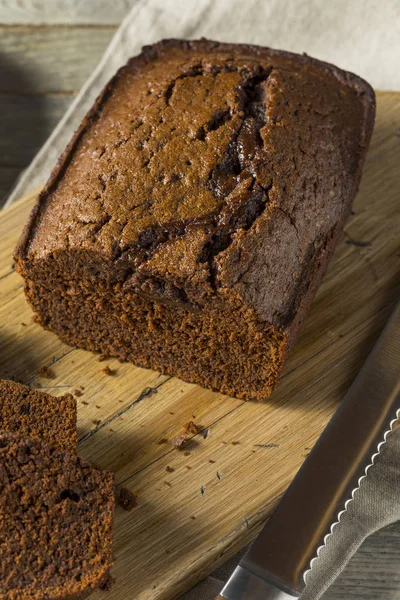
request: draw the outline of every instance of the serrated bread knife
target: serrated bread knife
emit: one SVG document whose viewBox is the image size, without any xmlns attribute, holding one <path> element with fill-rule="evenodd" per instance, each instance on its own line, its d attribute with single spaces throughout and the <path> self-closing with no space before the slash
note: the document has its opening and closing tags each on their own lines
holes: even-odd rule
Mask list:
<svg viewBox="0 0 400 600">
<path fill-rule="evenodd" d="M 330 421 L 267 523 L 234 572 L 218 597 L 230 600 L 286 600 L 300 596 L 305 586 L 305 576 L 335 526 L 339 521 L 374 461 L 400 413 L 400 305 L 398 305 L 365 363 Z"/>
</svg>

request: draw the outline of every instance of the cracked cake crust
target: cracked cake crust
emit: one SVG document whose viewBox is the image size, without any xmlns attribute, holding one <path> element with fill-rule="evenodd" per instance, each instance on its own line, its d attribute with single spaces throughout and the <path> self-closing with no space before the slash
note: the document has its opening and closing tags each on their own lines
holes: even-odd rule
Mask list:
<svg viewBox="0 0 400 600">
<path fill-rule="evenodd" d="M 16 252 L 17 268 L 24 278 L 27 297 L 43 324 L 69 343 L 130 360 L 239 397 L 263 399 L 269 395 L 278 378 L 287 351 L 316 290 L 357 191 L 374 119 L 375 96 L 367 83 L 353 75 L 311 58 L 254 46 L 224 44 L 203 40 L 192 42 L 168 40 L 146 48 L 117 73 L 95 103 L 57 165 L 32 214 Z"/>
</svg>

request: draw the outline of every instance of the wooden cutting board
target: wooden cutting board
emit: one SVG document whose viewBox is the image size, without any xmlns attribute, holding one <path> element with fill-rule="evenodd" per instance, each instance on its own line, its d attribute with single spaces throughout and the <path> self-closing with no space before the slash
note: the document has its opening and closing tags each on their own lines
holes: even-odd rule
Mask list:
<svg viewBox="0 0 400 600">
<path fill-rule="evenodd" d="M 253 539 L 309 452 L 371 348 L 393 308 L 398 292 L 400 268 L 400 94 L 379 92 L 376 127 L 359 194 L 344 235 L 283 374 L 281 384 L 267 404 L 239 401 L 154 372 L 112 360 L 100 363 L 97 356 L 62 344 L 56 337 L 32 322 L 32 313 L 25 302 L 21 279 L 13 270 L 12 252 L 35 198 L 28 195 L 0 215 L 0 377 L 18 380 L 57 395 L 85 388 L 78 398 L 79 454 L 115 472 L 117 489 L 124 485 L 138 495 L 138 506 L 129 513 L 116 506 L 114 550 L 116 562 L 113 572 L 116 581 L 107 596 L 110 600 L 168 600 L 181 594 Z M 191 436 L 186 452 L 174 450 L 170 442 L 190 419 L 202 427 L 200 433 Z M 40 368 L 49 366 L 55 377 L 51 379 L 40 376 Z M 92 598 L 105 598 L 104 593 L 98 591 Z M 113 374 L 102 372 L 108 364 Z"/>
</svg>

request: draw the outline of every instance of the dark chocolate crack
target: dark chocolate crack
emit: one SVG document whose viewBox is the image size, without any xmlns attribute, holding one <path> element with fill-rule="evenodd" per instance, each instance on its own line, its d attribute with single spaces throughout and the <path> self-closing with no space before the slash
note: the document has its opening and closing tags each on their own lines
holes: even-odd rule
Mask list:
<svg viewBox="0 0 400 600">
<path fill-rule="evenodd" d="M 215 131 L 232 119 L 232 113 L 230 109 L 218 109 L 207 124 L 200 127 L 196 135 L 196 139 L 203 141 L 205 140 L 207 134 L 211 131 Z"/>
<path fill-rule="evenodd" d="M 164 94 L 165 101 L 167 106 L 169 106 L 171 98 L 173 94 L 177 81 L 190 77 L 202 76 L 204 73 L 201 63 L 199 63 L 194 65 L 188 70 L 172 80 L 167 87 Z"/>
<path fill-rule="evenodd" d="M 140 234 L 138 240 L 123 249 L 118 249 L 114 258 L 120 265 L 125 264 L 135 268 L 150 258 L 160 246 L 184 235 L 190 227 L 201 227 L 210 237 L 199 258 L 199 262 L 209 264 L 209 281 L 213 288 L 217 288 L 217 274 L 214 260 L 217 255 L 228 248 L 232 242 L 234 233 L 240 230 L 248 230 L 263 213 L 268 203 L 268 193 L 272 186 L 272 182 L 266 187 L 257 181 L 257 169 L 265 160 L 261 154 L 264 144 L 260 131 L 266 123 L 266 93 L 264 85 L 271 72 L 271 68 L 258 67 L 243 72 L 243 83 L 237 91 L 239 100 L 239 109 L 243 117 L 236 131 L 232 137 L 218 166 L 211 171 L 206 184 L 221 203 L 219 211 L 200 219 L 192 218 L 186 221 L 163 223 L 149 227 Z M 149 295 L 155 295 L 159 292 L 169 300 L 178 299 L 185 302 L 183 291 L 172 285 L 168 286 L 153 278 L 151 284 L 142 276 L 132 277 L 132 268 L 128 268 L 124 277 L 131 284 L 136 283 L 143 291 L 145 287 Z M 197 133 L 197 139 L 205 140 L 208 132 L 216 130 L 232 119 L 231 109 L 218 109 L 211 118 Z M 167 100 L 171 98 L 177 80 L 190 76 L 202 76 L 199 68 L 181 75 L 169 84 L 166 93 Z"/>
<path fill-rule="evenodd" d="M 236 187 L 240 180 L 248 176 L 255 177 L 254 161 L 258 158 L 257 153 L 263 146 L 263 141 L 260 132 L 261 128 L 266 124 L 266 111 L 265 92 L 262 84 L 266 82 L 271 72 L 271 68 L 266 69 L 260 66 L 254 75 L 250 76 L 239 91 L 240 104 L 244 114 L 242 122 L 231 140 L 219 165 L 209 173 L 207 185 L 218 198 L 224 198 Z"/>
</svg>

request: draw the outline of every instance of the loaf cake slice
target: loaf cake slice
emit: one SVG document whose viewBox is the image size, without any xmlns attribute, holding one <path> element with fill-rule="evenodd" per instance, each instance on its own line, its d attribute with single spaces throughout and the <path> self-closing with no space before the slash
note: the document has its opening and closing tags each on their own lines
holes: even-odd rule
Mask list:
<svg viewBox="0 0 400 600">
<path fill-rule="evenodd" d="M 9 600 L 71 600 L 86 597 L 91 590 L 105 582 L 112 564 L 111 546 L 114 497 L 113 474 L 94 469 L 85 461 L 67 451 L 63 452 L 37 439 L 25 438 L 17 434 L 0 434 L 0 597 Z"/>
<path fill-rule="evenodd" d="M 193 42 L 168 40 L 146 48 L 115 75 L 95 103 L 56 166 L 33 211 L 16 250 L 17 271 L 25 278 L 25 293 L 41 324 L 70 344 L 158 370 L 243 399 L 268 397 L 278 380 L 286 356 L 338 240 L 360 182 L 361 172 L 373 126 L 375 107 L 374 93 L 368 84 L 356 76 L 308 57 L 254 46 L 225 44 L 203 40 Z"/>
<path fill-rule="evenodd" d="M 58 448 L 76 452 L 77 446 L 77 418 L 76 401 L 70 393 L 57 398 L 43 392 L 9 380 L 0 380 L 0 433 L 17 433 L 22 436 L 40 439 Z"/>
</svg>

